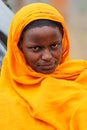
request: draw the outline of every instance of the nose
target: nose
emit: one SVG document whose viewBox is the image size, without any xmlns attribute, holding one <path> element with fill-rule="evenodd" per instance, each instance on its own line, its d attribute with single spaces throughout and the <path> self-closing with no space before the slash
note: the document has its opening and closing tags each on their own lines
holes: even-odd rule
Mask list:
<svg viewBox="0 0 87 130">
<path fill-rule="evenodd" d="M 52 59 L 52 55 L 49 49 L 45 49 L 43 52 L 42 57 L 42 59 L 46 61 L 50 61 Z"/>
</svg>

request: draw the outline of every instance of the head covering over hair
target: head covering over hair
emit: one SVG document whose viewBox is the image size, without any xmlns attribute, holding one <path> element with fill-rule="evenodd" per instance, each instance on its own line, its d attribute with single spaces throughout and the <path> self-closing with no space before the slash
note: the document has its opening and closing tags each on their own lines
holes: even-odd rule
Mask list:
<svg viewBox="0 0 87 130">
<path fill-rule="evenodd" d="M 64 21 L 64 19 L 58 11 L 53 7 L 47 4 L 37 3 L 39 4 L 31 4 L 23 8 L 15 15 L 11 25 L 10 28 L 8 38 L 8 48 L 11 49 L 10 45 L 11 47 L 12 45 L 12 48 L 17 48 L 17 44 L 22 31 L 26 25 L 35 20 L 41 19 L 45 19 L 54 21 L 59 22 L 61 23 L 64 29 L 63 45 L 62 58 L 61 64 L 62 63 L 69 59 L 69 43 L 68 36 L 66 28 Z M 13 44 L 11 45 L 11 43 L 15 43 Z"/>
<path fill-rule="evenodd" d="M 3 61 L 2 66 L 0 81 L 0 88 L 3 93 L 3 98 L 0 97 L 0 112 L 2 113 L 0 119 L 0 128 L 8 130 L 11 129 L 20 130 L 24 129 L 25 130 L 66 130 L 70 129 L 71 130 L 87 130 L 87 122 L 83 120 L 87 118 L 87 113 L 84 114 L 85 111 L 87 111 L 87 106 L 85 107 L 86 98 L 87 92 L 86 88 L 87 82 L 86 84 L 87 70 L 86 72 L 87 66 L 87 62 L 82 60 L 72 61 L 69 60 L 69 43 L 67 31 L 65 24 L 64 19 L 61 15 L 55 8 L 50 5 L 43 3 L 34 3 L 24 7 L 16 13 L 12 21 L 9 29 L 7 47 L 7 51 Z M 38 73 L 33 70 L 28 66 L 26 64 L 24 56 L 17 46 L 21 33 L 25 26 L 31 22 L 40 19 L 45 19 L 54 21 L 59 22 L 62 24 L 64 30 L 64 34 L 62 42 L 63 46 L 62 51 L 62 56 L 61 63 L 52 74 L 44 74 Z M 80 111 L 82 113 L 79 115 Z"/>
</svg>

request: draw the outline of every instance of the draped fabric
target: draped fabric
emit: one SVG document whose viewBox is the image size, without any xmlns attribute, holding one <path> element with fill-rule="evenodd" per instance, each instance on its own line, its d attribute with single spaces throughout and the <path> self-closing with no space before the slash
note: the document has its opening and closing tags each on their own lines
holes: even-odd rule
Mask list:
<svg viewBox="0 0 87 130">
<path fill-rule="evenodd" d="M 3 130 L 86 130 L 87 128 L 87 72 L 87 62 L 83 60 L 70 60 L 69 49 L 69 42 L 67 30 L 65 24 L 64 19 L 58 11 L 53 7 L 47 4 L 43 3 L 34 3 L 24 7 L 19 11 L 15 15 L 10 25 L 8 36 L 7 47 L 7 51 L 3 61 L 2 66 L 0 80 L 0 92 L 1 90 L 0 97 L 0 128 Z M 64 30 L 64 34 L 62 42 L 63 46 L 62 51 L 62 56 L 61 63 L 52 74 L 44 74 L 38 73 L 33 70 L 26 63 L 23 53 L 19 49 L 17 45 L 22 31 L 26 25 L 33 21 L 39 19 L 46 19 L 56 21 L 62 24 Z"/>
</svg>

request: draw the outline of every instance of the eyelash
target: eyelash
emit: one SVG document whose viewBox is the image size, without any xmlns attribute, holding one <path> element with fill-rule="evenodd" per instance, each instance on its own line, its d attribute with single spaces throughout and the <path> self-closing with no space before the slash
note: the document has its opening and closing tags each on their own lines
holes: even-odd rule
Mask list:
<svg viewBox="0 0 87 130">
<path fill-rule="evenodd" d="M 41 50 L 43 48 L 39 46 L 34 46 L 36 47 L 32 47 L 30 48 L 34 51 L 32 52 L 37 52 Z"/>
<path fill-rule="evenodd" d="M 36 46 L 34 47 L 28 47 L 28 49 L 30 49 L 34 52 L 38 52 L 42 50 L 44 48 L 40 46 Z M 62 44 L 60 43 L 54 43 L 50 45 L 50 48 L 55 50 L 56 49 Z"/>
<path fill-rule="evenodd" d="M 50 47 L 53 49 L 57 49 L 61 44 L 62 43 L 53 43 L 53 45 L 52 43 Z"/>
</svg>

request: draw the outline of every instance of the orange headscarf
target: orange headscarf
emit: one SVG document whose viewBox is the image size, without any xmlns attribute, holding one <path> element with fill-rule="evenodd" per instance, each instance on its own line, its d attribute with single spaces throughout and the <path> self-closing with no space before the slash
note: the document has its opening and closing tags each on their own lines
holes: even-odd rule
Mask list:
<svg viewBox="0 0 87 130">
<path fill-rule="evenodd" d="M 72 61 L 69 60 L 69 43 L 67 31 L 63 17 L 61 15 L 56 9 L 49 5 L 44 3 L 34 3 L 24 7 L 19 11 L 18 11 L 14 17 L 10 26 L 8 37 L 7 50 L 6 54 L 3 61 L 2 66 L 0 82 L 0 88 L 5 94 L 4 93 L 5 97 L 7 96 L 9 101 L 8 104 L 12 103 L 11 104 L 8 110 L 6 107 L 7 103 L 5 100 L 6 98 L 0 98 L 0 103 L 5 102 L 1 106 L 0 111 L 4 111 L 1 113 L 6 113 L 4 112 L 7 111 L 7 115 L 6 117 L 2 115 L 2 117 L 0 117 L 0 128 L 4 129 L 9 130 L 14 128 L 14 130 L 23 130 L 21 129 L 28 130 L 55 130 L 53 129 L 60 130 L 85 130 L 87 129 L 86 122 L 80 120 L 85 120 L 86 116 L 87 118 L 87 113 L 83 113 L 87 111 L 87 106 L 84 105 L 87 100 L 86 99 L 87 92 L 86 88 L 87 82 L 86 84 L 87 70 L 86 72 L 87 66 L 87 62 L 82 60 Z M 28 66 L 26 64 L 24 56 L 17 46 L 21 33 L 25 26 L 31 22 L 39 19 L 46 19 L 56 21 L 61 23 L 63 27 L 64 30 L 64 34 L 62 44 L 63 44 L 62 57 L 61 63 L 52 74 L 47 74 L 47 75 L 39 73 L 38 73 L 33 70 Z M 5 123 L 9 121 L 7 120 L 10 120 L 11 125 L 7 125 L 10 123 Z M 11 111 L 12 116 L 8 114 L 9 111 Z M 9 119 L 9 116 L 11 116 L 11 119 Z M 80 111 L 82 114 L 79 115 Z M 18 122 L 14 120 L 16 120 L 17 118 Z M 4 124 L 6 125 L 1 125 Z"/>
</svg>

